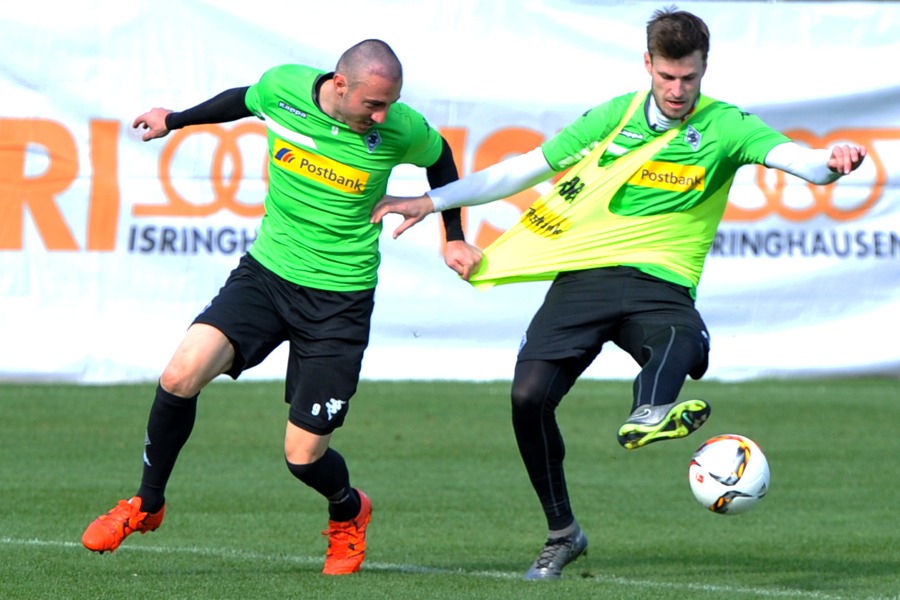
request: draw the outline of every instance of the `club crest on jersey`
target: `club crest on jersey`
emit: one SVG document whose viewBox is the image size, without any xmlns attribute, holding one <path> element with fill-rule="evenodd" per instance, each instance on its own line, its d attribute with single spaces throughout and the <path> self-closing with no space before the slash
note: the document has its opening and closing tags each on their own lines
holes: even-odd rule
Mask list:
<svg viewBox="0 0 900 600">
<path fill-rule="evenodd" d="M 688 125 L 686 129 L 685 138 L 685 142 L 689 144 L 695 152 L 697 151 L 701 142 L 702 135 L 691 125 Z"/>
<path fill-rule="evenodd" d="M 371 153 L 382 143 L 382 139 L 378 130 L 374 129 L 365 135 L 365 141 L 369 152 Z"/>
</svg>

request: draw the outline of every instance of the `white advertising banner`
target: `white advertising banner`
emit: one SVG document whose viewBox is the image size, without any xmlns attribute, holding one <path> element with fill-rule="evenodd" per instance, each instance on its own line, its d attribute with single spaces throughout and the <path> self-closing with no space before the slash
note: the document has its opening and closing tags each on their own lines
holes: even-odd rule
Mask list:
<svg viewBox="0 0 900 600">
<path fill-rule="evenodd" d="M 264 127 L 255 119 L 174 132 L 164 139 L 142 143 L 129 127 L 137 115 L 155 106 L 183 110 L 228 89 L 252 84 L 270 66 L 296 62 L 331 69 L 343 50 L 366 37 L 385 39 L 404 62 L 403 100 L 424 114 L 448 139 L 464 175 L 533 148 L 587 109 L 609 98 L 650 85 L 643 63 L 646 21 L 662 3 L 577 1 L 463 2 L 333 0 L 329 2 L 119 2 L 97 0 L 52 8 L 21 2 L 4 7 L 0 27 L 0 335 L 0 380 L 140 381 L 156 379 L 193 318 L 212 298 L 255 237 L 266 186 Z M 870 153 L 861 169 L 832 186 L 818 187 L 774 171 L 748 166 L 739 172 L 699 289 L 698 306 L 712 334 L 711 378 L 731 380 L 769 376 L 900 374 L 900 100 L 900 70 L 891 67 L 900 55 L 900 3 L 683 2 L 678 5 L 705 18 L 713 34 L 704 93 L 741 106 L 805 145 L 822 148 L 840 141 L 865 145 Z M 367 379 L 510 379 L 520 338 L 548 285 L 514 284 L 477 292 L 442 264 L 440 220 L 433 216 L 395 240 L 390 235 L 400 219 L 388 218 L 382 238 L 382 263 L 370 344 L 361 373 Z M 463 211 L 468 240 L 484 248 L 518 218 L 546 187 L 539 186 L 507 200 Z M 631 378 L 637 369 L 629 357 L 610 345 L 585 375 L 593 378 Z M 423 169 L 398 167 L 388 190 L 394 194 L 417 194 L 428 189 Z M 286 355 L 283 346 L 245 378 L 282 378 Z"/>
</svg>

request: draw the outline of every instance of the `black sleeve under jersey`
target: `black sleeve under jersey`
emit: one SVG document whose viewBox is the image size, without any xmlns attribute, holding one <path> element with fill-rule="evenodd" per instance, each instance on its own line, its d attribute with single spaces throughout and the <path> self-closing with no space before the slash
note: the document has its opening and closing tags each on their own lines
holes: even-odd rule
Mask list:
<svg viewBox="0 0 900 600">
<path fill-rule="evenodd" d="M 459 178 L 452 151 L 447 141 L 443 138 L 441 155 L 434 164 L 426 168 L 427 179 L 431 188 L 436 188 L 456 180 Z M 441 212 L 447 241 L 459 241 L 465 239 L 461 219 L 461 208 L 452 208 Z"/>
<path fill-rule="evenodd" d="M 174 130 L 193 125 L 228 122 L 254 115 L 247 107 L 245 103 L 245 95 L 250 86 L 229 89 L 198 105 L 180 112 L 173 112 L 168 114 L 165 119 L 167 129 Z"/>
</svg>

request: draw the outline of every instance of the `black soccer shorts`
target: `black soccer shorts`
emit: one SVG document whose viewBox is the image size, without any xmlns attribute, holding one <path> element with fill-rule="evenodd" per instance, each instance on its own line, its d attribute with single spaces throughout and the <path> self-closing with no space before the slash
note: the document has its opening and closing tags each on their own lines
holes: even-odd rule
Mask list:
<svg viewBox="0 0 900 600">
<path fill-rule="evenodd" d="M 527 329 L 519 351 L 518 361 L 575 359 L 580 365 L 579 373 L 588 367 L 599 354 L 604 343 L 611 341 L 627 352 L 639 362 L 645 341 L 666 330 L 675 327 L 701 342 L 708 352 L 708 332 L 688 289 L 644 273 L 632 267 L 619 266 L 561 273 L 553 282 L 542 304 Z M 705 358 L 702 365 L 696 365 L 697 372 L 706 370 Z"/>
<path fill-rule="evenodd" d="M 294 425 L 318 435 L 327 435 L 342 425 L 347 413 L 349 400 L 356 393 L 364 351 L 368 345 L 371 317 L 374 305 L 374 289 L 349 292 L 326 291 L 297 285 L 282 279 L 246 253 L 218 294 L 194 321 L 216 327 L 230 340 L 235 352 L 234 361 L 227 374 L 236 380 L 243 371 L 256 366 L 284 341 L 289 342 L 289 354 L 285 383 L 285 400 L 290 406 L 289 419 Z"/>
</svg>

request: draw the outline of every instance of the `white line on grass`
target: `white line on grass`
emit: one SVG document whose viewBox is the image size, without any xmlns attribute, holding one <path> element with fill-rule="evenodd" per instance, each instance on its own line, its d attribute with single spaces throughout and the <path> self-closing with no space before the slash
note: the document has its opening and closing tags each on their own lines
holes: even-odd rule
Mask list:
<svg viewBox="0 0 900 600">
<path fill-rule="evenodd" d="M 589 579 L 597 582 L 632 587 L 667 589 L 686 589 L 701 592 L 733 594 L 750 594 L 765 598 L 799 598 L 813 600 L 900 600 L 900 596 L 871 596 L 860 598 L 810 591 L 781 588 L 753 588 L 705 584 L 675 583 L 635 579 L 610 575 L 592 575 Z M 277 554 L 265 554 L 225 548 L 149 546 L 129 546 L 120 548 L 118 552 L 135 552 L 187 554 L 251 561 L 257 560 L 280 561 L 304 565 L 316 565 L 322 563 L 322 557 L 311 557 Z M 510 580 L 519 580 L 523 575 L 519 572 L 487 571 L 472 571 L 401 564 L 366 561 L 365 570 L 430 575 L 453 575 Z M 0 544 L 22 546 L 82 548 L 81 544 L 70 541 L 61 541 L 0 537 Z"/>
</svg>

